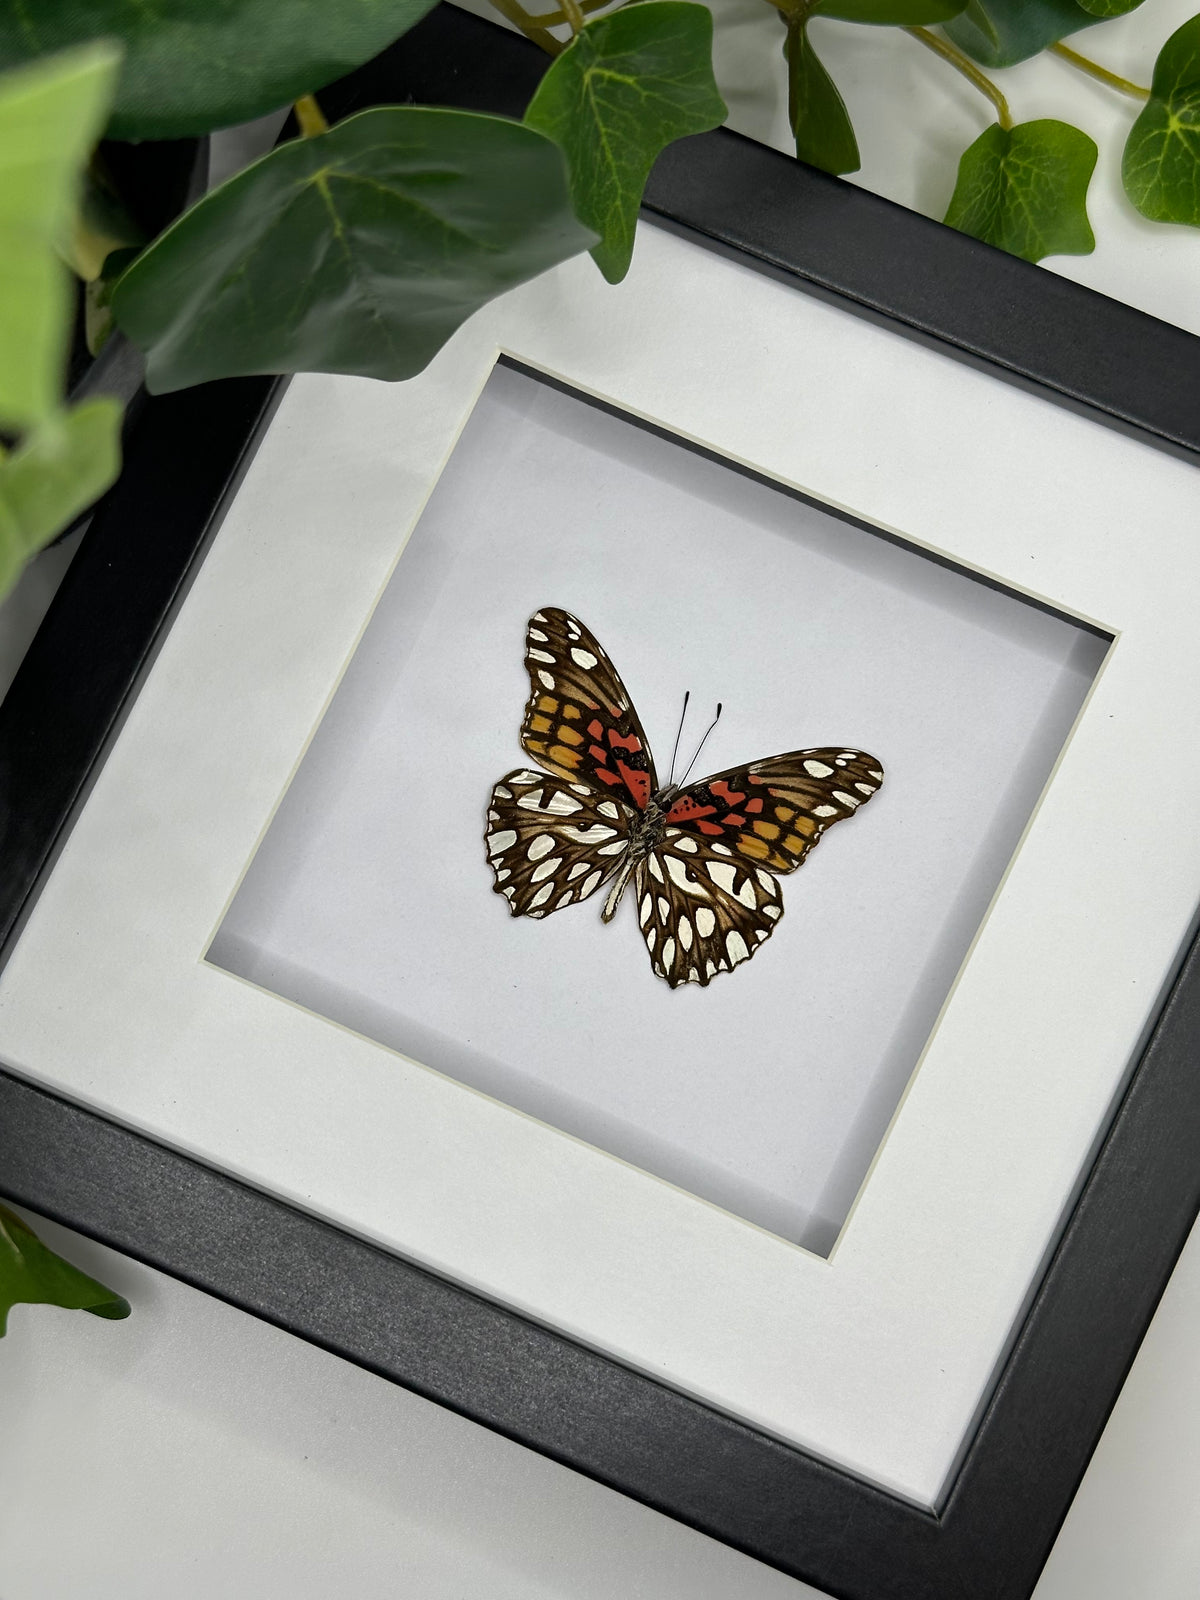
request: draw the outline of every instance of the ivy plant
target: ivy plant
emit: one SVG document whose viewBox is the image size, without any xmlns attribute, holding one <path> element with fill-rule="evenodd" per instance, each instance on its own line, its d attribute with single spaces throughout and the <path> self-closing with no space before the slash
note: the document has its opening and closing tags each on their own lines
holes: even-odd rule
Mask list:
<svg viewBox="0 0 1200 1600">
<path fill-rule="evenodd" d="M 86 1311 L 95 1316 L 112 1320 L 125 1318 L 131 1313 L 128 1302 L 51 1251 L 16 1212 L 0 1203 L 0 1338 L 5 1335 L 9 1311 L 18 1303 L 43 1304 Z"/>
<path fill-rule="evenodd" d="M 0 593 L 25 559 L 111 479 L 116 465 L 116 411 L 105 402 L 67 410 L 60 399 L 66 307 L 61 257 L 86 285 L 84 326 L 93 352 L 119 327 L 144 353 L 154 393 L 235 374 L 320 370 L 399 380 L 417 373 L 476 308 L 583 250 L 611 284 L 630 270 L 639 205 L 654 161 L 669 142 L 717 127 L 726 115 L 712 69 L 712 15 L 698 0 L 541 0 L 491 0 L 498 12 L 544 51 L 547 65 L 522 120 L 415 106 L 382 106 L 328 126 L 319 92 L 419 24 L 433 0 L 37 0 L 0 1 L 0 111 L 0 223 L 9 242 L 0 270 Z M 1019 121 L 994 74 L 1043 51 L 1140 105 L 1124 150 L 1124 185 L 1131 204 L 1153 221 L 1200 225 L 1200 16 L 1168 38 L 1140 87 L 1065 42 L 1139 7 L 1141 0 L 765 0 L 779 21 L 779 56 L 763 67 L 784 76 L 797 157 L 835 174 L 859 169 L 859 140 L 811 25 L 900 29 L 980 92 L 981 129 L 961 157 L 945 222 L 1030 261 L 1094 248 L 1086 198 L 1098 151 L 1087 132 L 1052 117 Z M 146 226 L 119 152 L 144 142 L 200 136 L 292 103 L 296 135 L 163 225 Z"/>
</svg>

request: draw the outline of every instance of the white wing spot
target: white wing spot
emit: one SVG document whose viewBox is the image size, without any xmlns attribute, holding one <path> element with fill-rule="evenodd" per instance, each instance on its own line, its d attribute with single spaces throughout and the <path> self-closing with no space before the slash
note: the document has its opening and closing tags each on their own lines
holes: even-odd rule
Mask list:
<svg viewBox="0 0 1200 1600">
<path fill-rule="evenodd" d="M 804 770 L 811 776 L 815 778 L 824 778 L 832 775 L 834 768 L 823 762 L 813 759 L 803 761 Z"/>
<path fill-rule="evenodd" d="M 666 923 L 669 919 L 670 913 L 670 904 L 664 897 L 660 896 L 657 899 L 657 908 L 660 922 Z"/>
<path fill-rule="evenodd" d="M 548 642 L 548 636 L 543 632 L 530 626 L 527 631 L 527 637 L 543 643 Z"/>
<path fill-rule="evenodd" d="M 639 922 L 644 928 L 650 918 L 653 908 L 652 897 L 648 892 L 642 900 L 639 911 Z"/>
<path fill-rule="evenodd" d="M 657 931 L 654 927 L 650 927 L 645 934 L 645 942 L 650 953 L 653 954 L 657 936 Z"/>
<path fill-rule="evenodd" d="M 603 874 L 598 870 L 594 870 L 592 874 L 583 884 L 580 889 L 579 894 L 580 899 L 587 898 L 594 891 Z"/>
<path fill-rule="evenodd" d="M 543 669 L 538 669 L 537 676 L 544 687 L 549 690 L 555 690 L 555 681 L 552 675 Z"/>
<path fill-rule="evenodd" d="M 603 800 L 597 808 L 599 813 L 613 819 L 618 819 L 621 814 L 616 804 L 610 800 Z M 588 792 L 582 788 L 580 792 Z"/>
<path fill-rule="evenodd" d="M 537 790 L 519 797 L 516 802 L 518 807 L 533 811 L 541 811 L 542 807 L 543 790 L 539 787 Z"/>
<path fill-rule="evenodd" d="M 713 841 L 709 845 L 709 849 L 714 852 L 723 856 L 729 857 L 733 854 L 728 847 L 721 843 Z"/>
<path fill-rule="evenodd" d="M 680 834 L 673 839 L 673 848 L 679 851 L 689 854 L 693 854 L 697 852 L 698 846 L 695 840 L 685 835 Z"/>
<path fill-rule="evenodd" d="M 497 784 L 494 788 L 493 793 L 494 797 L 508 799 L 512 799 L 512 791 L 504 785 Z"/>
<path fill-rule="evenodd" d="M 675 943 L 674 939 L 669 938 L 663 946 L 662 955 L 662 959 L 664 966 L 668 968 L 673 965 L 675 953 Z"/>
<path fill-rule="evenodd" d="M 533 862 L 539 860 L 551 852 L 556 846 L 556 840 L 552 834 L 544 833 L 534 836 L 527 848 L 527 858 Z"/>
<path fill-rule="evenodd" d="M 874 769 L 869 769 L 869 776 L 877 781 L 882 782 L 884 776 L 882 771 Z"/>
<path fill-rule="evenodd" d="M 768 895 L 773 896 L 775 892 L 775 881 L 771 875 L 762 868 L 757 868 L 756 874 L 760 882 L 768 894 Z"/>
<path fill-rule="evenodd" d="M 602 824 L 593 824 L 586 828 L 575 826 L 566 826 L 561 829 L 562 835 L 576 843 L 590 846 L 605 840 L 615 838 L 617 831 Z"/>
<path fill-rule="evenodd" d="M 864 782 L 855 782 L 854 787 L 861 793 L 867 796 L 871 796 L 875 791 L 873 786 Z"/>
<path fill-rule="evenodd" d="M 648 867 L 651 874 L 660 884 L 664 882 L 661 868 L 658 861 L 656 854 L 651 853 L 648 858 Z"/>
<path fill-rule="evenodd" d="M 553 883 L 544 883 L 530 901 L 528 910 L 543 904 L 549 899 L 554 887 Z"/>
<path fill-rule="evenodd" d="M 590 867 L 590 863 L 585 861 L 579 862 L 572 866 L 567 876 L 567 881 L 571 882 L 580 876 L 588 872 Z"/>
<path fill-rule="evenodd" d="M 726 936 L 725 944 L 729 958 L 734 965 L 749 957 L 750 952 L 741 934 L 735 929 L 731 929 Z"/>
<path fill-rule="evenodd" d="M 835 817 L 839 814 L 837 808 L 829 805 L 821 805 L 813 808 L 813 815 L 822 818 Z"/>
<path fill-rule="evenodd" d="M 489 836 L 489 853 L 493 855 L 501 855 L 517 841 L 517 833 L 513 830 L 502 830 Z"/>
<path fill-rule="evenodd" d="M 584 649 L 572 646 L 570 653 L 573 661 L 582 668 L 589 670 L 595 667 L 598 663 L 597 657 Z"/>
<path fill-rule="evenodd" d="M 847 761 L 853 761 L 857 756 L 857 752 L 851 751 L 842 751 L 842 758 Z"/>
<path fill-rule="evenodd" d="M 662 858 L 666 866 L 669 875 L 673 882 L 694 897 L 708 898 L 708 893 L 698 881 L 688 873 L 685 864 L 669 853 L 664 853 Z"/>
<path fill-rule="evenodd" d="M 573 891 L 568 890 L 561 898 L 557 904 L 556 909 L 560 909 L 571 903 L 573 899 Z"/>
<path fill-rule="evenodd" d="M 756 930 L 756 940 L 761 943 L 764 940 L 769 936 L 769 930 L 764 928 L 760 928 Z"/>
<path fill-rule="evenodd" d="M 495 873 L 497 883 L 501 883 L 506 879 L 511 876 L 511 869 L 499 869 Z"/>
<path fill-rule="evenodd" d="M 500 813 L 493 808 L 489 808 L 487 815 L 488 822 L 496 822 L 500 820 Z"/>
<path fill-rule="evenodd" d="M 582 784 L 571 784 L 569 787 L 573 793 L 585 796 L 589 795 L 591 792 L 587 786 Z"/>
<path fill-rule="evenodd" d="M 699 974 L 696 968 L 694 966 L 688 969 L 687 980 L 689 982 L 700 982 Z"/>
<path fill-rule="evenodd" d="M 693 931 L 691 923 L 686 916 L 681 916 L 678 922 L 677 931 L 680 943 L 685 951 L 690 951 L 693 941 Z"/>
<path fill-rule="evenodd" d="M 536 622 L 545 622 L 548 620 L 542 612 L 538 611 L 532 616 L 531 621 Z"/>
<path fill-rule="evenodd" d="M 781 914 L 782 908 L 775 904 L 768 904 L 762 908 L 764 914 L 773 920 L 777 920 Z"/>
<path fill-rule="evenodd" d="M 757 897 L 752 881 L 747 876 L 736 896 L 739 902 L 752 910 L 756 909 L 758 904 Z"/>
<path fill-rule="evenodd" d="M 716 919 L 714 912 L 709 907 L 699 907 L 695 914 L 696 926 L 702 938 L 709 938 L 715 929 Z"/>
<path fill-rule="evenodd" d="M 553 654 L 530 647 L 528 652 L 530 659 L 553 665 L 556 659 Z"/>
<path fill-rule="evenodd" d="M 601 855 L 613 855 L 619 853 L 627 848 L 627 842 L 623 839 L 617 839 L 614 842 L 600 846 L 597 853 Z"/>
<path fill-rule="evenodd" d="M 562 864 L 562 857 L 553 857 L 540 863 L 533 871 L 530 878 L 530 882 L 540 882 L 552 876 Z"/>
<path fill-rule="evenodd" d="M 734 894 L 734 886 L 736 875 L 735 869 L 731 864 L 723 862 L 713 862 L 708 864 L 708 872 L 710 877 L 717 886 L 730 895 Z"/>
<path fill-rule="evenodd" d="M 716 975 L 719 970 L 717 966 L 711 959 L 706 962 L 706 975 L 710 978 Z"/>
<path fill-rule="evenodd" d="M 561 791 L 556 791 L 544 806 L 545 811 L 557 815 L 571 815 L 581 810 L 582 806 L 573 796 Z"/>
<path fill-rule="evenodd" d="M 860 799 L 841 790 L 833 790 L 833 797 L 845 805 L 855 808 L 861 803 Z"/>
</svg>

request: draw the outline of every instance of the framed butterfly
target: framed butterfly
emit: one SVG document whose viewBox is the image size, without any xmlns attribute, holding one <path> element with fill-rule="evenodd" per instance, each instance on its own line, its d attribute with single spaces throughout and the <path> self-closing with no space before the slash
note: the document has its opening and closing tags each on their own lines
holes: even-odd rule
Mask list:
<svg viewBox="0 0 1200 1600">
<path fill-rule="evenodd" d="M 884 778 L 880 763 L 870 754 L 834 747 L 798 751 L 735 767 L 700 781 L 659 784 L 650 748 L 629 696 L 607 654 L 584 624 L 563 609 L 535 611 L 527 627 L 525 661 L 531 688 L 519 737 L 524 751 L 543 770 L 515 769 L 492 789 L 484 838 L 497 892 L 505 897 L 513 915 L 540 919 L 608 888 L 601 915 L 607 924 L 632 879 L 638 918 L 655 973 L 673 988 L 689 982 L 703 986 L 752 957 L 773 932 L 784 914 L 779 879 L 797 868 L 832 824 L 851 816 L 877 792 Z"/>
</svg>

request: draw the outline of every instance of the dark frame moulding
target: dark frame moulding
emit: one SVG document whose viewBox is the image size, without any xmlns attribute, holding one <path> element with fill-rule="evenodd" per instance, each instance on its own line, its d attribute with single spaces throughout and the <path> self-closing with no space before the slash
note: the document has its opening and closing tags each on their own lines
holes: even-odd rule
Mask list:
<svg viewBox="0 0 1200 1600">
<path fill-rule="evenodd" d="M 1027 1600 L 1200 1204 L 1200 945 L 1184 961 L 940 1512 L 923 1511 L 286 1204 L 0 1071 L 0 1193 L 442 1404 L 844 1600 Z M 683 141 L 659 161 L 646 202 L 649 214 L 695 239 L 1163 445 L 1200 456 L 1200 340 L 727 132 Z M 121 481 L 99 512 L 0 711 L 0 936 L 11 950 L 23 916 L 282 390 L 278 380 L 243 378 L 148 401 Z M 321 96 L 334 117 L 376 101 L 442 103 L 519 114 L 540 71 L 540 55 L 521 39 L 444 5 L 383 56 Z"/>
</svg>

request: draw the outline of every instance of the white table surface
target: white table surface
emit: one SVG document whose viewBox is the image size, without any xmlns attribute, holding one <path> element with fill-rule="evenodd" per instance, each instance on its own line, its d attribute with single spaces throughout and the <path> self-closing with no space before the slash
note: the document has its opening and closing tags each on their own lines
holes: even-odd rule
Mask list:
<svg viewBox="0 0 1200 1600">
<path fill-rule="evenodd" d="M 245 1315 L 46 1222 L 42 1237 L 131 1299 L 135 1316 L 120 1324 L 48 1308 L 16 1307 L 0 1358 L 0 1600 L 225 1600 L 361 1599 L 492 1600 L 821 1600 L 817 1592 L 563 1468 Z M 1200 1230 L 1184 1252 L 1038 1585 L 1035 1600 L 1196 1600 L 1200 1573 Z M 935 214 L 945 207 L 958 153 L 986 124 L 982 101 L 911 41 L 896 33 L 823 23 L 819 42 L 859 126 L 865 186 Z M 1123 201 L 1117 179 L 1122 131 L 1136 108 L 1049 59 L 999 75 L 1019 120 L 1054 114 L 1081 123 L 1103 146 L 1090 206 L 1101 246 L 1093 257 L 1056 259 L 1051 268 L 1200 333 L 1200 239 L 1193 231 L 1147 225 Z M 762 82 L 775 25 L 762 0 L 717 0 L 719 68 L 735 127 L 782 145 L 779 85 Z M 1150 0 L 1135 14 L 1070 41 L 1115 69 L 1147 82 L 1156 46 L 1194 10 L 1189 0 Z M 6 683 L 70 554 L 59 550 L 38 561 L 0 613 L 0 688 Z"/>
</svg>

